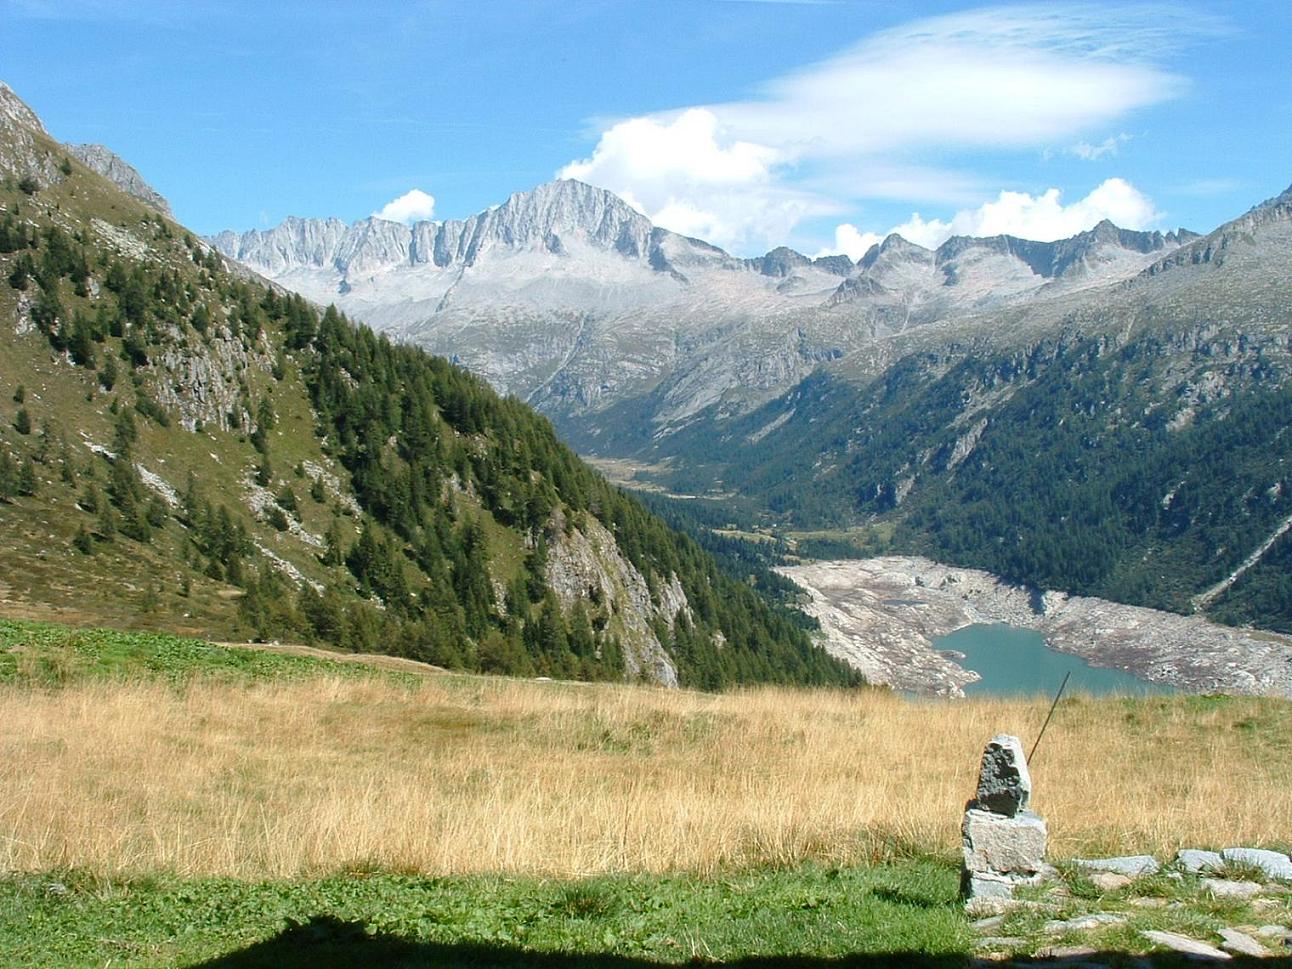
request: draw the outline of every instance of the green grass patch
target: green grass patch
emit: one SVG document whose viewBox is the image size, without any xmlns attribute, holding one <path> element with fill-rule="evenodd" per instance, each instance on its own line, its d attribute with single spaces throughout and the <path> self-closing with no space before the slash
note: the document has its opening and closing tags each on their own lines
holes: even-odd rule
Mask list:
<svg viewBox="0 0 1292 969">
<path fill-rule="evenodd" d="M 162 679 L 179 682 L 199 677 L 242 682 L 308 677 L 323 674 L 349 676 L 395 676 L 399 674 L 321 659 L 278 654 L 259 650 L 224 647 L 194 639 L 160 633 L 123 631 L 110 629 L 76 629 L 52 623 L 0 620 L 0 683 L 49 687 L 96 680 Z"/>
<path fill-rule="evenodd" d="M 310 881 L 254 883 L 220 879 L 107 882 L 76 872 L 0 878 L 0 945 L 8 966 L 194 966 L 247 967 L 535 965 L 579 967 L 720 962 L 828 965 L 844 957 L 868 956 L 866 965 L 956 964 L 972 947 L 972 934 L 957 902 L 957 871 L 942 864 L 916 862 L 861 869 L 803 868 L 714 879 L 639 876 L 568 882 L 493 877 L 436 879 L 359 871 Z"/>
</svg>

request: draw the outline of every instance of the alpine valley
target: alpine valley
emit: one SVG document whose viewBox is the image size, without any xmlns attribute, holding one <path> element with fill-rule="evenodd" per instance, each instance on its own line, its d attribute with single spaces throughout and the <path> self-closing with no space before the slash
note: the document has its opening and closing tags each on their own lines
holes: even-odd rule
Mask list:
<svg viewBox="0 0 1292 969">
<path fill-rule="evenodd" d="M 1264 671 L 1246 688 L 1286 690 L 1292 668 L 1286 641 L 1215 624 L 1292 632 L 1292 385 L 1292 189 L 1207 234 L 1126 231 L 1107 222 L 1060 242 L 954 237 L 932 251 L 891 235 L 854 263 L 844 255 L 812 259 L 784 247 L 750 260 L 662 229 L 606 190 L 562 180 L 520 194 L 464 222 L 290 220 L 268 231 L 224 232 L 210 240 L 220 252 L 316 302 L 332 302 L 391 337 L 450 357 L 550 416 L 565 440 L 631 485 L 704 499 L 673 503 L 671 514 L 694 529 L 754 530 L 788 539 L 801 556 L 902 555 L 901 582 L 912 588 L 933 559 L 1030 591 L 1038 616 L 1047 591 L 1127 607 L 1118 629 L 1155 629 L 1178 646 L 1153 661 L 1122 657 L 1117 665 L 1192 688 L 1234 688 L 1237 669 Z M 874 675 L 878 669 L 839 644 L 881 634 L 893 616 L 835 636 L 836 651 Z M 1215 652 L 1204 675 L 1181 674 L 1178 664 L 1191 652 Z M 957 689 L 955 678 L 932 674 L 908 685 Z M 818 597 L 829 597 L 805 572 L 790 571 Z M 1097 659 L 1094 645 L 1058 644 Z M 862 583 L 871 571 L 849 572 L 845 585 Z M 1172 630 L 1181 616 L 1191 616 L 1188 634 Z"/>
<path fill-rule="evenodd" d="M 955 694 L 972 675 L 932 649 L 932 637 L 971 622 L 1005 621 L 1042 630 L 1053 647 L 1187 689 L 1291 693 L 1292 551 L 1292 386 L 1288 386 L 1292 284 L 1292 189 L 1208 234 L 1126 231 L 1106 222 L 1063 241 L 954 237 L 933 251 L 892 235 L 862 257 L 807 257 L 785 247 L 748 259 L 658 227 L 612 193 L 572 180 L 553 181 L 461 222 L 290 219 L 274 229 L 194 237 L 135 169 L 101 145 L 60 145 L 9 88 L 0 88 L 0 321 L 2 390 L 14 413 L 0 429 L 0 511 L 9 533 L 0 596 L 8 613 L 177 628 L 207 635 L 290 639 L 403 655 L 457 668 L 719 687 L 744 682 L 879 683 Z M 633 499 L 583 464 L 571 446 L 620 481 L 652 493 Z"/>
</svg>

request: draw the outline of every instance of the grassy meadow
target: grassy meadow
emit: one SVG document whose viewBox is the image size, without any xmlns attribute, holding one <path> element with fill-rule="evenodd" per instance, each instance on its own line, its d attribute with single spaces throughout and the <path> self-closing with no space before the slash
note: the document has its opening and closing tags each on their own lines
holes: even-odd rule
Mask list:
<svg viewBox="0 0 1292 969">
<path fill-rule="evenodd" d="M 955 904 L 960 818 L 985 740 L 1003 730 L 1033 740 L 1049 701 L 911 701 L 880 690 L 817 692 L 765 689 L 715 695 L 626 686 L 575 684 L 400 671 L 248 649 L 230 649 L 162 635 L 83 631 L 29 622 L 0 622 L 0 873 L 0 949 L 26 939 L 33 923 L 78 925 L 70 937 L 116 938 L 95 919 L 123 918 L 153 943 L 118 952 L 119 964 L 195 964 L 198 948 L 174 948 L 176 933 L 205 938 L 203 925 L 172 926 L 166 912 L 219 908 L 226 942 L 269 938 L 290 919 L 325 911 L 401 938 L 400 919 L 427 918 L 417 892 L 457 897 L 461 939 L 488 939 L 461 926 L 504 925 L 516 914 L 468 915 L 506 907 L 575 906 L 569 945 L 623 953 L 649 951 L 654 959 L 729 958 L 764 951 L 740 936 L 723 906 L 768 907 L 788 893 L 801 922 L 768 952 L 861 952 L 858 928 L 878 919 L 891 928 L 865 945 L 966 952 L 967 924 Z M 1074 698 L 1062 701 L 1034 762 L 1035 805 L 1050 825 L 1052 859 L 1113 852 L 1153 853 L 1166 860 L 1180 847 L 1260 846 L 1286 849 L 1292 826 L 1292 709 L 1285 701 L 1220 697 Z M 720 941 L 710 954 L 649 913 L 654 895 L 682 905 L 696 937 Z M 77 964 L 30 940 L 33 964 Z M 415 884 L 413 909 L 372 900 Z M 559 946 L 560 939 L 513 933 L 506 945 Z M 821 919 L 849 928 L 826 945 Z M 871 886 L 835 899 L 840 880 Z"/>
</svg>

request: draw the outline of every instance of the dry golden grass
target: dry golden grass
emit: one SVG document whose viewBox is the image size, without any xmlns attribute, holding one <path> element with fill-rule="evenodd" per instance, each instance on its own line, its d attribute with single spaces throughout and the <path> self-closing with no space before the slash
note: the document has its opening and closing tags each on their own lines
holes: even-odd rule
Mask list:
<svg viewBox="0 0 1292 969">
<path fill-rule="evenodd" d="M 182 689 L 147 683 L 73 686 L 59 691 L 0 688 L 0 870 L 84 866 L 98 871 L 283 876 L 363 865 L 436 874 L 499 871 L 566 875 L 624 871 L 693 870 L 801 861 L 859 862 L 912 847 L 951 856 L 958 848 L 958 825 L 983 743 L 998 731 L 1016 732 L 1030 743 L 1045 714 L 1044 702 L 914 702 L 876 691 L 853 694 L 764 690 L 716 696 L 637 688 L 551 684 L 445 676 L 410 685 L 378 679 L 331 678 L 241 686 L 199 682 Z M 1126 703 L 1077 698 L 1062 704 L 1034 765 L 1037 807 L 1051 824 L 1052 858 L 1096 850 L 1171 851 L 1180 846 L 1276 843 L 1292 830 L 1292 783 L 1285 753 L 1292 734 L 1287 704 L 1278 701 L 1158 699 Z"/>
</svg>

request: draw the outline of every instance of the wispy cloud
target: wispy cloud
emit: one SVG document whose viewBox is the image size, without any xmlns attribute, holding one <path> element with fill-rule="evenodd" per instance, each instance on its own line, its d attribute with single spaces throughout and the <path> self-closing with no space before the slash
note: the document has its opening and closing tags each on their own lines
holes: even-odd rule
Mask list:
<svg viewBox="0 0 1292 969">
<path fill-rule="evenodd" d="M 928 171 L 921 158 L 1042 149 L 1065 144 L 1139 110 L 1180 96 L 1188 87 L 1188 79 L 1161 66 L 1164 59 L 1213 22 L 1192 12 L 1186 27 L 1161 7 L 1050 5 L 991 8 L 920 20 L 872 35 L 830 58 L 765 82 L 749 100 L 686 107 L 605 125 L 591 154 L 560 171 L 634 198 L 643 211 L 669 228 L 709 226 L 717 243 L 738 247 L 780 236 L 802 218 L 845 209 L 860 199 L 895 196 L 872 186 L 904 183 L 908 201 L 921 198 Z M 1080 143 L 1091 157 L 1107 156 L 1118 148 L 1113 144 Z M 942 172 L 965 183 L 981 179 L 963 172 Z"/>
<path fill-rule="evenodd" d="M 1123 133 L 1115 136 L 1110 136 L 1097 144 L 1092 144 L 1088 142 L 1080 142 L 1065 149 L 1066 153 L 1087 161 L 1094 161 L 1116 155 L 1122 145 L 1131 140 L 1131 135 Z"/>
</svg>

